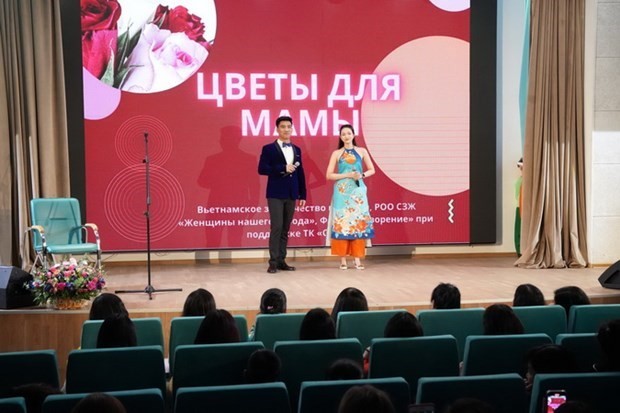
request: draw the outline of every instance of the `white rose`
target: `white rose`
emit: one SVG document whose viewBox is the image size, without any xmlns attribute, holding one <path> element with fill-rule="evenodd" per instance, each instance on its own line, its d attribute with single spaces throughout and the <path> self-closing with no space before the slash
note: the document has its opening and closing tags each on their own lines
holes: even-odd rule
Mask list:
<svg viewBox="0 0 620 413">
<path fill-rule="evenodd" d="M 162 91 L 175 87 L 195 73 L 208 57 L 208 51 L 198 43 L 190 39 L 183 33 L 172 33 L 168 30 L 160 30 L 155 24 L 146 24 L 137 44 L 128 59 L 127 65 L 129 72 L 122 84 L 120 89 L 136 93 L 149 93 Z"/>
</svg>

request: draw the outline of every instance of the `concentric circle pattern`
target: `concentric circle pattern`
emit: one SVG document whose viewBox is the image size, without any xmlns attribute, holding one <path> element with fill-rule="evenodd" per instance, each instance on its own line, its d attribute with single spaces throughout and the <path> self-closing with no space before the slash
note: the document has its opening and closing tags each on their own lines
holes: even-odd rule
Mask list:
<svg viewBox="0 0 620 413">
<path fill-rule="evenodd" d="M 115 140 L 115 150 L 117 155 L 125 166 L 130 166 L 143 163 L 145 156 L 145 134 L 147 134 L 149 158 L 151 165 L 163 166 L 169 158 L 172 152 L 173 142 L 171 133 L 167 126 L 160 120 L 152 116 L 142 115 L 127 119 L 119 128 L 116 133 Z"/>
<path fill-rule="evenodd" d="M 112 226 L 120 235 L 129 240 L 137 242 L 146 242 L 146 167 L 141 164 L 123 169 L 111 180 L 106 190 L 104 198 L 104 208 L 106 217 Z M 150 165 L 150 217 L 151 241 L 162 240 L 178 227 L 178 223 L 182 218 L 185 207 L 185 195 L 179 182 L 169 171 L 154 165 Z"/>
</svg>

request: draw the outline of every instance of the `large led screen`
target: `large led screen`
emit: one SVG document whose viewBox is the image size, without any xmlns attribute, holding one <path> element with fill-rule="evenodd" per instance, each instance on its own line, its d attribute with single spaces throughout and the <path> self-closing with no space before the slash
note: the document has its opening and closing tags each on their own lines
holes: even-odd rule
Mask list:
<svg viewBox="0 0 620 413">
<path fill-rule="evenodd" d="M 325 241 L 333 182 L 325 179 L 330 154 L 338 147 L 338 127 L 345 122 L 355 126 L 358 145 L 368 149 L 377 173 L 365 181 L 376 234 L 373 245 L 472 243 L 472 219 L 472 120 L 471 43 L 472 10 L 467 0 L 83 0 L 80 5 L 84 124 L 83 147 L 85 205 L 88 220 L 98 224 L 107 251 L 144 251 L 146 239 L 145 211 L 149 211 L 151 248 L 158 250 L 182 250 L 267 247 L 269 227 L 265 177 L 258 174 L 257 165 L 262 146 L 276 140 L 275 119 L 282 114 L 293 117 L 293 142 L 301 148 L 308 192 L 307 206 L 296 211 L 289 246 L 323 246 Z"/>
</svg>

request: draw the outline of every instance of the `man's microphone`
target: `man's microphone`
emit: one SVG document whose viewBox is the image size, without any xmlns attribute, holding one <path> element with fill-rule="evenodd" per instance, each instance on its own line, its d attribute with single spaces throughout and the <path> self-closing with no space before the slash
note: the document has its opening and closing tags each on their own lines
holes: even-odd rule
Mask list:
<svg viewBox="0 0 620 413">
<path fill-rule="evenodd" d="M 300 162 L 298 161 L 296 162 L 292 165 L 296 168 L 300 166 Z M 285 172 L 283 175 L 283 177 L 285 177 L 290 175 L 294 172 Z"/>
</svg>

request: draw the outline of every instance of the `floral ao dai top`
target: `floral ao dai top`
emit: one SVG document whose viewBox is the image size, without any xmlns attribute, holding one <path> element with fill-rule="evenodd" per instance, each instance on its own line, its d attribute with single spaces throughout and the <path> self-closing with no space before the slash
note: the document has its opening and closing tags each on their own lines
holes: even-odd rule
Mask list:
<svg viewBox="0 0 620 413">
<path fill-rule="evenodd" d="M 331 209 L 332 218 L 331 239 L 365 239 L 374 237 L 374 230 L 371 215 L 370 217 L 367 195 L 367 188 L 362 179 L 358 180 L 359 186 L 357 185 L 355 180 L 350 178 L 346 178 L 335 181 Z M 361 173 L 363 170 L 362 158 L 354 149 L 344 149 L 338 161 L 338 173 L 342 174 L 356 171 Z"/>
</svg>

